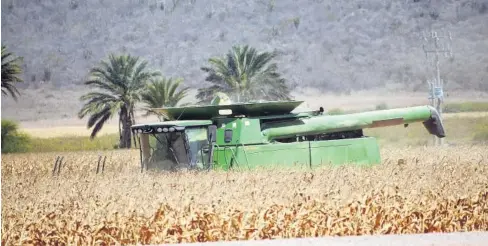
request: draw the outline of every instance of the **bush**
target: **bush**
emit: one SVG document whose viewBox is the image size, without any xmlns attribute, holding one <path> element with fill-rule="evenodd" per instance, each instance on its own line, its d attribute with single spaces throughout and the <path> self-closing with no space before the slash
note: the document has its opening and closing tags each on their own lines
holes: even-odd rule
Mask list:
<svg viewBox="0 0 488 246">
<path fill-rule="evenodd" d="M 98 136 L 91 140 L 89 136 L 66 136 L 47 138 L 33 138 L 31 145 L 31 152 L 53 152 L 76 151 L 82 151 L 105 150 L 109 150 L 113 149 L 118 144 L 113 144 L 118 141 L 118 134 L 107 134 Z"/>
<path fill-rule="evenodd" d="M 25 133 L 19 131 L 19 126 L 16 122 L 9 120 L 2 120 L 1 131 L 1 153 L 14 153 L 37 152 L 85 151 L 100 150 L 106 150 L 117 149 L 119 145 L 115 144 L 118 140 L 118 134 L 111 134 L 99 136 L 94 139 L 91 139 L 87 136 L 67 136 L 47 138 L 32 137 Z"/>
<path fill-rule="evenodd" d="M 379 103 L 381 104 L 376 105 L 375 110 L 384 110 L 388 109 L 388 105 L 387 104 L 383 102 L 384 103 Z"/>
<path fill-rule="evenodd" d="M 473 139 L 475 142 L 487 142 L 488 144 L 488 124 L 485 123 L 487 122 L 480 122 L 476 125 L 475 129 Z"/>
<path fill-rule="evenodd" d="M 444 105 L 443 108 L 443 112 L 445 113 L 449 113 L 470 112 L 484 112 L 488 111 L 488 102 L 464 102 L 462 103 L 449 103 Z"/>
<path fill-rule="evenodd" d="M 476 142 L 484 142 L 488 143 L 488 132 L 479 132 L 474 135 L 473 140 Z"/>
<path fill-rule="evenodd" d="M 327 114 L 332 115 L 340 115 L 345 113 L 342 109 L 336 108 L 332 109 L 331 109 L 327 111 Z"/>
<path fill-rule="evenodd" d="M 31 139 L 29 135 L 18 131 L 19 127 L 17 123 L 13 121 L 9 120 L 2 120 L 1 125 L 1 153 L 9 153 L 26 152 L 30 150 Z"/>
</svg>

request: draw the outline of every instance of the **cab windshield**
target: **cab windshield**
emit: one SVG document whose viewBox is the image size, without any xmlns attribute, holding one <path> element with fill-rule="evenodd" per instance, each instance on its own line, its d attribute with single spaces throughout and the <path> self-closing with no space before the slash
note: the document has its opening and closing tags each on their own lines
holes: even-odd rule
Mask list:
<svg viewBox="0 0 488 246">
<path fill-rule="evenodd" d="M 191 128 L 187 128 L 183 131 L 179 131 L 143 134 L 140 135 L 141 139 L 141 158 L 146 169 L 172 170 L 183 169 L 200 169 L 205 167 L 206 155 L 203 151 L 203 147 L 207 144 L 207 127 L 192 127 Z"/>
<path fill-rule="evenodd" d="M 194 128 L 187 128 L 185 132 L 188 139 L 189 147 L 190 159 L 191 167 L 204 168 L 206 162 L 208 158 L 204 152 L 204 147 L 208 145 L 207 134 L 207 127 L 196 127 Z"/>
</svg>

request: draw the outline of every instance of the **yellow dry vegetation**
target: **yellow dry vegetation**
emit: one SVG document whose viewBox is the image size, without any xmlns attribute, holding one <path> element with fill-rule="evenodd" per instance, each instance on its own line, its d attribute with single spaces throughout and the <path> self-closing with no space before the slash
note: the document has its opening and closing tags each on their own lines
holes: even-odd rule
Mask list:
<svg viewBox="0 0 488 246">
<path fill-rule="evenodd" d="M 481 118 L 488 117 L 488 112 L 460 112 L 458 113 L 446 113 L 442 114 L 442 117 L 445 119 L 458 118 Z"/>
<path fill-rule="evenodd" d="M 44 127 L 35 127 L 23 128 L 22 131 L 32 136 L 43 139 L 57 137 L 64 137 L 81 136 L 85 137 L 90 136 L 92 129 L 88 129 L 86 126 L 83 125 L 79 126 L 66 126 Z M 102 136 L 102 135 L 118 133 L 118 125 L 113 125 L 107 124 L 102 128 L 98 134 L 98 136 Z"/>
<path fill-rule="evenodd" d="M 62 168 L 59 176 L 52 176 L 53 163 L 58 153 L 2 155 L 2 245 L 49 244 L 68 245 L 148 244 L 227 240 L 268 239 L 338 235 L 392 234 L 488 230 L 488 146 L 460 146 L 436 148 L 385 148 L 382 152 L 384 163 L 371 168 L 347 166 L 322 168 L 315 170 L 275 170 L 239 172 L 161 173 L 139 172 L 137 151 L 106 151 L 107 161 L 104 174 L 95 174 L 99 152 L 64 153 L 66 164 Z"/>
</svg>

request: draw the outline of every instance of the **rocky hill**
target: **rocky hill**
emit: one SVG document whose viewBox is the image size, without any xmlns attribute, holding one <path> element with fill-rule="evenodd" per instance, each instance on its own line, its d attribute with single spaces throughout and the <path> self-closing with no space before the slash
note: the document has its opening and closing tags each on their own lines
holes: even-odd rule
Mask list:
<svg viewBox="0 0 488 246">
<path fill-rule="evenodd" d="M 326 91 L 345 91 L 388 86 L 394 84 L 406 85 L 409 90 L 425 90 L 425 81 L 434 75 L 422 49 L 425 42 L 421 37 L 423 32 L 438 31 L 443 35 L 445 30 L 451 32 L 453 57 L 441 59 L 441 71 L 447 87 L 453 89 L 488 90 L 488 23 L 488 0 L 358 0 L 342 1 L 320 0 L 243 0 L 239 1 L 165 0 L 3 0 L 2 5 L 2 44 L 6 44 L 16 55 L 23 56 L 25 61 L 25 89 L 42 87 L 42 83 L 49 83 L 54 89 L 76 90 L 85 78 L 90 68 L 113 52 L 126 52 L 147 59 L 153 68 L 159 69 L 168 76 L 183 77 L 188 85 L 201 86 L 205 75 L 200 69 L 210 57 L 222 55 L 233 45 L 248 44 L 262 50 L 277 51 L 281 54 L 277 61 L 282 72 L 292 87 L 312 87 Z"/>
</svg>

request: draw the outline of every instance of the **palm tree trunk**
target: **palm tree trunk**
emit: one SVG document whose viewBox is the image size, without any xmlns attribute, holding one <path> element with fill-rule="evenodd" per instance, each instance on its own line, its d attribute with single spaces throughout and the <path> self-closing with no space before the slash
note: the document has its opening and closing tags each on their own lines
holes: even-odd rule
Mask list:
<svg viewBox="0 0 488 246">
<path fill-rule="evenodd" d="M 122 131 L 120 143 L 120 148 L 130 148 L 131 146 L 131 131 L 130 129 L 132 121 L 130 114 L 127 107 L 123 106 L 121 109 L 121 113 L 120 118 L 122 125 Z"/>
<path fill-rule="evenodd" d="M 122 137 L 122 129 L 121 131 L 122 125 L 122 113 L 120 110 L 119 113 L 118 127 L 119 133 L 119 147 L 121 147 Z"/>
<path fill-rule="evenodd" d="M 132 141 L 131 136 L 132 135 L 131 132 L 130 128 L 131 126 L 131 118 L 129 113 L 127 119 L 124 123 L 123 133 L 124 137 L 125 144 L 125 148 L 131 148 Z"/>
<path fill-rule="evenodd" d="M 134 111 L 132 107 L 131 109 L 131 114 L 130 112 L 131 118 L 131 125 L 135 125 L 136 124 L 135 121 Z M 133 135 L 132 136 L 134 143 L 134 147 L 137 147 L 136 135 L 135 134 Z"/>
</svg>

